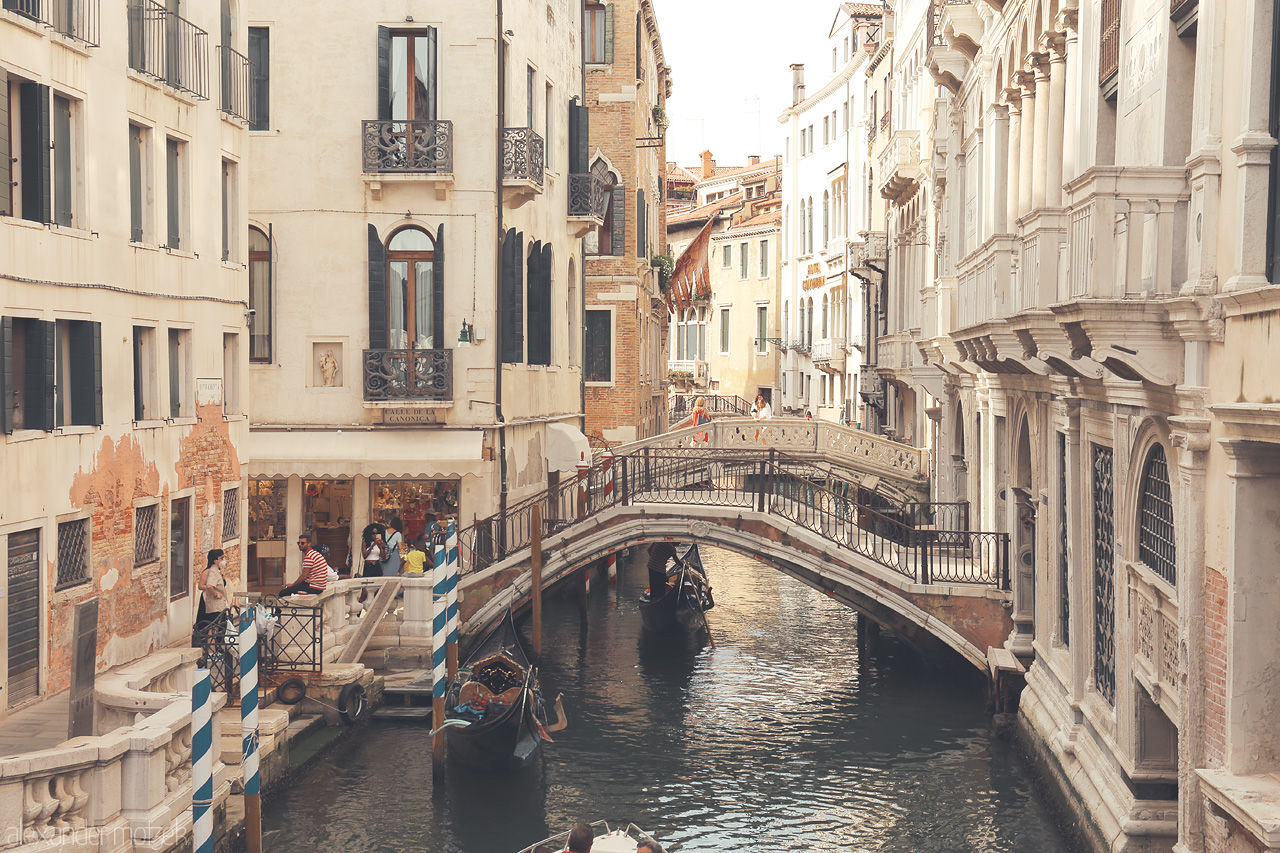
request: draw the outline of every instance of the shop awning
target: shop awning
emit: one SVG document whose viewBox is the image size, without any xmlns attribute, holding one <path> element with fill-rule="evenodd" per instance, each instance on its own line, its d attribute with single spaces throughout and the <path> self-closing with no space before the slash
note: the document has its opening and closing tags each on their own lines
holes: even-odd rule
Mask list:
<svg viewBox="0 0 1280 853">
<path fill-rule="evenodd" d="M 547 457 L 548 469 L 562 472 L 575 471 L 580 460 L 591 461 L 592 454 L 587 437 L 577 428 L 567 424 L 551 422 L 547 424 Z"/>
<path fill-rule="evenodd" d="M 247 444 L 249 477 L 285 477 L 296 475 L 306 478 L 328 479 L 361 476 L 383 478 L 457 478 L 469 474 L 484 474 L 492 464 L 484 462 L 482 456 L 483 430 L 381 429 L 377 430 L 332 430 L 250 431 Z"/>
</svg>

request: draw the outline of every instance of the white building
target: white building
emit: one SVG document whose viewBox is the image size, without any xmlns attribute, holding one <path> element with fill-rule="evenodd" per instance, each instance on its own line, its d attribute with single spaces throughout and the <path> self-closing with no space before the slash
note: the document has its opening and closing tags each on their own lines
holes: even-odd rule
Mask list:
<svg viewBox="0 0 1280 853">
<path fill-rule="evenodd" d="M 509 3 L 500 22 L 492 5 L 445 4 L 407 14 L 401 4 L 383 2 L 340 5 L 261 0 L 251 5 L 251 35 L 269 46 L 270 66 L 259 86 L 271 112 L 252 135 L 250 210 L 255 347 L 250 371 L 254 404 L 250 446 L 251 583 L 269 589 L 298 572 L 294 535 L 311 528 L 341 568 L 365 523 L 403 518 L 407 539 L 451 518 L 463 526 L 547 485 L 549 448 L 559 435 L 581 438 L 582 235 L 602 221 L 592 207 L 583 111 L 582 8 L 565 0 L 535 7 Z M 570 210 L 570 187 L 586 182 L 574 198 L 581 209 Z"/>
<path fill-rule="evenodd" d="M 781 329 L 784 353 L 779 377 L 781 404 L 774 407 L 780 413 L 804 413 L 834 421 L 857 421 L 858 362 L 852 355 L 862 335 L 863 316 L 859 289 L 848 268 L 849 240 L 868 228 L 865 179 L 866 135 L 862 132 L 870 110 L 865 97 L 865 69 L 880 36 L 883 6 L 840 3 L 826 40 L 829 64 L 824 49 L 818 85 L 807 94 L 804 64 L 792 65 L 793 104 L 778 119 L 788 127 L 783 170 L 783 229 Z"/>
</svg>

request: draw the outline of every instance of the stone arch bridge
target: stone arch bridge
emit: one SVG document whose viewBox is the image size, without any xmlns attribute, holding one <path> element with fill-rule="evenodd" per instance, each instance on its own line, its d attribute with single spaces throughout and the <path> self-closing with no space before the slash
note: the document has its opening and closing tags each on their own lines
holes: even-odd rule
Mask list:
<svg viewBox="0 0 1280 853">
<path fill-rule="evenodd" d="M 806 421 L 770 421 L 774 435 L 760 439 L 755 421 L 734 419 L 708 425 L 721 433 L 695 445 L 692 427 L 616 449 L 582 466 L 576 478 L 560 483 L 464 530 L 460 536 L 464 567 L 459 589 L 466 634 L 480 631 L 508 609 L 528 605 L 531 590 L 530 543 L 536 504 L 542 519 L 542 572 L 544 587 L 557 584 L 611 554 L 661 538 L 699 542 L 752 556 L 828 594 L 889 629 L 927 655 L 947 646 L 984 671 L 989 647 L 1001 648 L 1011 629 L 1007 534 L 969 530 L 967 504 L 938 504 L 909 499 L 919 475 L 909 448 L 857 431 L 856 442 L 834 435 L 854 451 L 840 454 L 820 450 L 822 427 Z"/>
</svg>

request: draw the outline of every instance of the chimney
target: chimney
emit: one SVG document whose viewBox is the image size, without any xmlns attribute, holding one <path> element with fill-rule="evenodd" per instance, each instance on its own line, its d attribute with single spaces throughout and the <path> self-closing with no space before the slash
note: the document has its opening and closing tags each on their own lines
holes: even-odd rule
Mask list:
<svg viewBox="0 0 1280 853">
<path fill-rule="evenodd" d="M 716 166 L 711 150 L 704 150 L 701 154 L 702 161 L 701 166 L 701 177 L 704 179 L 710 178 L 714 173 Z"/>
<path fill-rule="evenodd" d="M 793 96 L 793 106 L 797 105 L 805 99 L 804 70 L 804 65 L 802 64 L 792 64 L 790 67 L 792 74 Z"/>
<path fill-rule="evenodd" d="M 748 166 L 758 166 L 760 163 L 760 155 L 750 155 L 748 158 Z"/>
</svg>

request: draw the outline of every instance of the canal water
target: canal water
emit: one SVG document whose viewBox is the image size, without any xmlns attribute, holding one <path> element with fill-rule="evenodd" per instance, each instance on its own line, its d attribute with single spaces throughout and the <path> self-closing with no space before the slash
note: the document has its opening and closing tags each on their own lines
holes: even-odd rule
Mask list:
<svg viewBox="0 0 1280 853">
<path fill-rule="evenodd" d="M 547 601 L 541 682 L 549 698 L 562 691 L 570 725 L 545 747 L 542 765 L 516 777 L 480 775 L 449 767 L 440 797 L 434 796 L 425 726 L 378 722 L 339 744 L 265 808 L 266 848 L 271 851 L 430 851 L 434 853 L 510 853 L 581 820 L 636 824 L 679 851 L 813 851 L 1069 853 L 1010 744 L 996 737 L 985 711 L 982 680 L 956 663 L 957 672 L 930 670 L 907 648 L 886 640 L 867 660 L 859 659 L 853 611 L 773 570 L 729 552 L 703 550 L 718 605 L 708 616 L 717 646 L 645 636 L 634 601 L 647 583 L 642 563 L 623 574 L 617 593 L 594 589 L 585 620 L 575 599 Z"/>
</svg>

